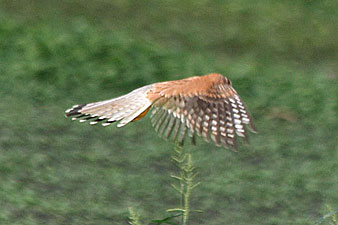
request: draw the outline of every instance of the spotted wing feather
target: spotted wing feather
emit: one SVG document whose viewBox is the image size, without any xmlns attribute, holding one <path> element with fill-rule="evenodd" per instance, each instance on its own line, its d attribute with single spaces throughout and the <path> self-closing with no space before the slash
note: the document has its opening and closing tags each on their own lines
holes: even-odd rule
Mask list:
<svg viewBox="0 0 338 225">
<path fill-rule="evenodd" d="M 166 100 L 166 104 L 154 104 L 155 109 L 153 112 L 153 124 L 155 128 L 160 130 L 160 135 L 164 135 L 167 139 L 171 136 L 180 143 L 182 143 L 187 132 L 190 138 L 194 138 L 195 134 L 202 136 L 204 140 L 208 142 L 211 140 L 218 146 L 223 146 L 225 147 L 232 146 L 236 148 L 237 145 L 236 140 L 238 135 L 246 140 L 247 136 L 246 126 L 248 125 L 251 131 L 255 131 L 251 118 L 244 104 L 227 79 L 222 77 L 224 80 L 219 80 L 209 87 L 209 90 L 205 90 L 195 94 L 191 94 L 185 86 L 179 88 L 185 93 L 174 91 L 173 94 L 163 94 L 163 98 Z M 174 88 L 174 85 L 169 87 L 164 87 L 162 90 L 169 92 L 170 88 Z M 164 111 L 166 112 L 164 117 L 157 115 Z M 184 84 L 189 86 L 189 83 Z"/>
</svg>

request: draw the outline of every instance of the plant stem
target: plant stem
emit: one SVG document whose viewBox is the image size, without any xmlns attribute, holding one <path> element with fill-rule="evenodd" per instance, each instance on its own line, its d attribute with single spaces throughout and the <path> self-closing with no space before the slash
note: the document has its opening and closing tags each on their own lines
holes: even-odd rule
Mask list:
<svg viewBox="0 0 338 225">
<path fill-rule="evenodd" d="M 192 186 L 192 163 L 191 154 L 188 154 L 187 165 L 185 179 L 186 177 L 186 190 L 184 193 L 184 209 L 183 220 L 182 224 L 185 225 L 189 224 L 188 223 L 189 215 L 189 200 L 191 192 Z"/>
</svg>

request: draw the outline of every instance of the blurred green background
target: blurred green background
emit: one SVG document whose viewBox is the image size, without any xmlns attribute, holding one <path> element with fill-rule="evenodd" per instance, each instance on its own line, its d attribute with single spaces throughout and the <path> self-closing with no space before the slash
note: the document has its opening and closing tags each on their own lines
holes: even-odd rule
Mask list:
<svg viewBox="0 0 338 225">
<path fill-rule="evenodd" d="M 127 208 L 132 205 L 146 221 L 165 217 L 165 210 L 178 206 L 179 198 L 170 186 L 172 179 L 168 177 L 175 169 L 170 159 L 174 145 L 158 137 L 150 125 L 149 116 L 120 130 L 114 126 L 105 128 L 78 123 L 64 118 L 64 110 L 76 104 L 112 98 L 149 83 L 178 79 L 213 72 L 222 73 L 231 79 L 234 86 L 250 109 L 259 133 L 250 137 L 250 145 L 241 145 L 238 152 L 215 147 L 198 139 L 198 146 L 186 145 L 185 150 L 191 152 L 202 184 L 193 192 L 192 208 L 204 210 L 204 214 L 192 214 L 191 224 L 234 224 L 238 225 L 313 224 L 328 212 L 327 204 L 334 210 L 338 208 L 338 150 L 337 146 L 338 126 L 337 118 L 338 106 L 338 2 L 334 0 L 288 0 L 264 1 L 172 0 L 168 1 L 122 0 L 0 0 L 0 224 L 127 224 Z"/>
</svg>

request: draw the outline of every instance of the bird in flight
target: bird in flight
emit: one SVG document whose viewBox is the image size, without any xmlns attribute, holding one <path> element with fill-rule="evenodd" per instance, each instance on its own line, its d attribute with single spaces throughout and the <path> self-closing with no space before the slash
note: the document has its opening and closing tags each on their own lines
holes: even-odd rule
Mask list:
<svg viewBox="0 0 338 225">
<path fill-rule="evenodd" d="M 100 123 L 105 127 L 115 122 L 119 121 L 117 127 L 122 127 L 131 122 L 137 121 L 146 115 L 152 107 L 152 124 L 156 131 L 159 135 L 177 142 L 182 145 L 186 135 L 190 137 L 194 144 L 195 134 L 202 136 L 205 141 L 210 142 L 210 138 L 217 146 L 232 147 L 237 148 L 236 140 L 240 137 L 247 141 L 247 127 L 253 132 L 256 132 L 251 117 L 246 107 L 237 93 L 232 86 L 230 80 L 220 74 L 215 73 L 202 76 L 195 76 L 180 80 L 155 83 L 138 88 L 127 94 L 113 99 L 86 104 L 75 105 L 71 108 L 65 111 L 65 115 L 81 122 L 88 122 L 92 125 Z"/>
</svg>

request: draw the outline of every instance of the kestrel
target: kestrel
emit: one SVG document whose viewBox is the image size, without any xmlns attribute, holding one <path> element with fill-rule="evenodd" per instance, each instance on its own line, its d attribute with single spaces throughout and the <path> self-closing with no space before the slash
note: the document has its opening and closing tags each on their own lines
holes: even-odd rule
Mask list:
<svg viewBox="0 0 338 225">
<path fill-rule="evenodd" d="M 253 132 L 255 132 L 251 117 L 246 107 L 237 93 L 232 86 L 230 80 L 220 74 L 210 74 L 202 76 L 196 76 L 180 80 L 155 83 L 141 87 L 125 95 L 108 100 L 86 104 L 76 105 L 65 111 L 67 117 L 84 122 L 88 121 L 92 125 L 100 123 L 105 127 L 119 120 L 117 127 L 122 127 L 131 122 L 137 121 L 146 115 L 152 107 L 152 124 L 158 133 L 166 138 L 171 138 L 182 145 L 186 134 L 194 141 L 195 134 L 203 137 L 205 141 L 209 142 L 210 138 L 217 146 L 232 147 L 236 148 L 236 139 L 238 135 L 246 140 L 247 134 L 247 127 Z"/>
</svg>

